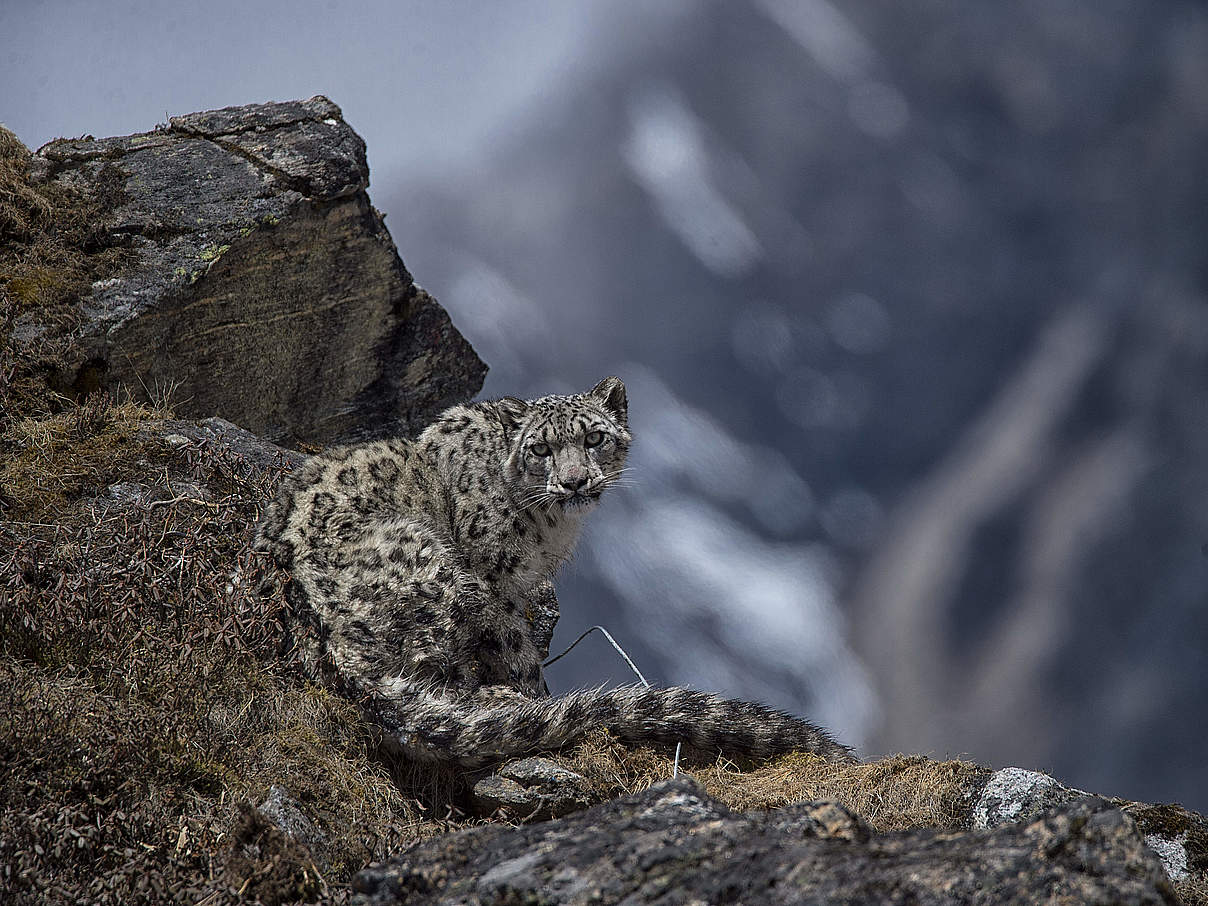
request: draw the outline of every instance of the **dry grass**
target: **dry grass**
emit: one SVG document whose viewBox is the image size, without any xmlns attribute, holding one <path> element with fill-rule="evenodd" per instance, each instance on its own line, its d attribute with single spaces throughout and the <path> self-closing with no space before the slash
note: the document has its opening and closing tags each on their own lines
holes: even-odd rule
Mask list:
<svg viewBox="0 0 1208 906">
<path fill-rule="evenodd" d="M 921 756 L 894 756 L 867 764 L 835 765 L 813 755 L 801 753 L 785 756 L 745 771 L 725 760 L 681 763 L 681 772 L 701 783 L 709 794 L 738 811 L 775 808 L 799 801 L 836 800 L 864 817 L 876 831 L 886 831 L 923 827 L 958 827 L 967 820 L 970 797 L 990 771 L 963 761 L 936 762 Z M 629 750 L 602 732 L 553 759 L 588 778 L 594 798 L 602 800 L 622 793 L 635 792 L 672 775 L 673 758 L 650 749 Z"/>
<path fill-rule="evenodd" d="M 0 236 L 6 237 L 13 242 L 28 242 L 37 231 L 47 229 L 53 221 L 56 207 L 51 199 L 31 186 L 28 175 L 30 152 L 10 130 L 0 126 Z"/>
<path fill-rule="evenodd" d="M 76 399 L 94 389 L 92 371 L 85 366 L 68 336 L 78 317 L 73 304 L 88 291 L 93 282 L 112 275 L 133 257 L 129 237 L 113 235 L 105 226 L 106 213 L 122 203 L 122 177 L 110 164 L 104 164 L 88 192 L 61 183 L 36 180 L 31 173 L 31 154 L 12 132 L 0 126 L 0 428 L 13 419 L 62 409 L 62 395 Z M 45 331 L 17 352 L 10 340 L 21 314 L 36 310 Z"/>
<path fill-rule="evenodd" d="M 1181 903 L 1185 906 L 1208 906 L 1208 882 L 1201 879 L 1190 879 L 1174 883 L 1174 889 Z"/>
<path fill-rule="evenodd" d="M 967 820 L 970 798 L 979 782 L 990 774 L 986 769 L 964 761 L 933 761 L 925 757 L 897 755 L 860 765 L 834 765 L 814 756 L 799 754 L 784 757 L 744 775 L 719 764 L 702 780 L 709 791 L 735 809 L 772 808 L 799 801 L 836 800 L 865 818 L 874 829 L 881 832 L 922 827 L 958 827 Z"/>
<path fill-rule="evenodd" d="M 339 896 L 352 872 L 411 840 L 446 830 L 456 813 L 421 783 L 407 787 L 379 760 L 373 731 L 353 704 L 299 679 L 290 662 L 282 575 L 248 544 L 258 505 L 280 477 L 280 469 L 255 469 L 222 448 L 194 444 L 177 450 L 154 440 L 154 412 L 98 397 L 42 419 L 23 419 L 10 426 L 2 472 L 13 517 L 0 522 L 0 793 L 0 899 L 7 903 L 162 902 L 177 896 L 211 902 L 284 902 Z M 264 824 L 249 807 L 262 801 L 272 783 L 284 787 L 322 835 L 306 849 Z M 106 483 L 121 479 L 136 499 L 105 493 Z"/>
<path fill-rule="evenodd" d="M 170 410 L 153 408 L 130 401 L 119 403 L 107 396 L 97 395 L 53 414 L 11 420 L 5 427 L 0 427 L 0 441 L 6 454 L 0 461 L 0 512 L 13 522 L 33 518 L 52 520 L 81 497 L 99 493 L 118 480 L 166 466 L 164 455 L 137 442 L 137 432 L 146 422 L 170 416 Z"/>
</svg>

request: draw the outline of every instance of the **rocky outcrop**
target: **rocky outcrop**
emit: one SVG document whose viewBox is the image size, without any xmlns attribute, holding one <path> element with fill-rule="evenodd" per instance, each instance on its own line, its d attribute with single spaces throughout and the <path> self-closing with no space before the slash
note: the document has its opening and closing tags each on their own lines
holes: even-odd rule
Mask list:
<svg viewBox="0 0 1208 906">
<path fill-rule="evenodd" d="M 787 761 L 763 768 L 766 799 L 757 808 L 731 797 L 745 780 L 728 768 L 731 787 L 708 795 L 687 778 L 587 807 L 594 801 L 649 783 L 651 753 L 622 752 L 626 770 L 575 752 L 513 761 L 486 778 L 388 775 L 358 710 L 297 678 L 282 576 L 249 542 L 258 506 L 305 456 L 275 444 L 411 430 L 437 408 L 477 390 L 484 367 L 433 300 L 412 283 L 368 198 L 363 144 L 328 100 L 316 99 L 192 114 L 144 136 L 51 143 L 37 155 L 38 177 L 106 195 L 105 230 L 130 237 L 132 261 L 81 299 L 69 319 L 30 307 L 12 332 L 26 350 L 55 346 L 60 368 L 51 378 L 83 403 L 5 427 L 9 500 L 0 499 L 0 555 L 0 687 L 6 691 L 0 742 L 12 754 L 0 824 L 0 862 L 15 868 L 0 880 L 0 898 L 17 902 L 80 902 L 104 888 L 113 902 L 186 898 L 209 902 L 343 901 L 351 874 L 377 858 L 354 882 L 362 903 L 667 902 L 1176 902 L 1208 902 L 1208 822 L 1185 809 L 1094 798 L 1037 772 L 908 758 L 834 767 L 827 792 L 799 791 L 809 767 Z M 89 391 L 118 383 L 155 394 L 174 387 L 175 418 Z M 546 649 L 557 613 L 552 598 L 534 603 L 535 632 Z M 472 807 L 481 817 L 551 821 L 519 827 L 465 818 Z M 234 801 L 248 806 L 236 827 L 229 812 Z"/>
<path fill-rule="evenodd" d="M 124 385 L 138 395 L 169 395 L 177 414 L 188 417 L 221 416 L 273 441 L 322 443 L 370 434 L 408 433 L 444 407 L 476 393 L 487 370 L 433 298 L 413 283 L 366 191 L 369 179 L 364 142 L 344 121 L 337 105 L 320 96 L 309 100 L 238 107 L 177 117 L 150 133 L 103 139 L 56 140 L 34 155 L 34 174 L 106 198 L 105 230 L 132 243 L 135 260 L 80 301 L 66 344 L 50 377 L 57 389 L 82 395 L 101 386 Z M 35 311 L 22 316 L 12 333 L 15 344 L 26 349 L 58 341 L 56 322 Z"/>
<path fill-rule="evenodd" d="M 1113 799 L 1110 804 L 1125 811 L 1135 823 L 1146 843 L 1159 857 L 1169 877 L 1174 883 L 1202 889 L 1208 886 L 1208 821 L 1201 815 L 1173 804 L 1149 804 Z M 1080 800 L 1087 796 L 1086 792 L 1065 786 L 1047 774 L 1015 767 L 1008 767 L 993 771 L 970 803 L 968 817 L 973 829 L 988 829 L 1005 827 L 1031 820 L 1046 810 Z"/>
<path fill-rule="evenodd" d="M 779 778 L 774 767 L 747 775 L 731 775 L 728 782 L 708 769 L 693 768 L 692 778 L 703 785 L 712 796 L 734 809 L 767 816 L 775 827 L 802 811 L 800 802 L 827 798 L 851 814 L 869 815 L 873 830 L 982 831 L 1025 827 L 1050 813 L 1093 798 L 1101 809 L 1119 809 L 1132 821 L 1145 844 L 1157 855 L 1169 879 L 1187 903 L 1203 902 L 1202 892 L 1208 885 L 1208 822 L 1202 816 L 1173 804 L 1155 805 L 1097 796 L 1064 785 L 1048 774 L 1014 767 L 991 770 L 965 762 L 938 762 L 900 757 L 892 759 L 824 771 L 809 762 L 782 766 Z M 476 784 L 473 797 L 480 816 L 521 820 L 564 815 L 588 801 L 601 801 L 601 786 L 567 769 L 585 769 L 594 777 L 625 769 L 618 765 L 601 770 L 587 754 L 522 759 L 505 765 Z M 908 803 L 921 797 L 930 807 L 921 811 Z M 763 854 L 750 856 L 756 863 L 773 856 Z M 766 797 L 749 795 L 761 787 Z M 768 854 L 778 847 L 769 841 Z"/>
<path fill-rule="evenodd" d="M 808 803 L 768 814 L 734 814 L 686 780 L 674 780 L 555 822 L 522 828 L 490 826 L 470 829 L 423 844 L 384 864 L 360 873 L 354 883 L 362 904 L 425 903 L 439 904 L 740 902 L 754 904 L 799 903 L 1095 903 L 1168 904 L 1178 902 L 1161 864 L 1125 813 L 1091 797 L 1051 809 L 1030 821 L 993 830 L 905 832 L 875 836 L 859 818 L 834 803 Z"/>
</svg>

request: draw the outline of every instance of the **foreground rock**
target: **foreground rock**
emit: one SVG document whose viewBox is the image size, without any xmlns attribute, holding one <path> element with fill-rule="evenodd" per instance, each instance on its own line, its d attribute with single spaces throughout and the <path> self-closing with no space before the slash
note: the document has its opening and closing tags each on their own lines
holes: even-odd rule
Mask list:
<svg viewBox="0 0 1208 906">
<path fill-rule="evenodd" d="M 105 230 L 132 242 L 135 260 L 112 279 L 99 282 L 78 306 L 69 336 L 61 336 L 61 313 L 28 313 L 17 325 L 12 339 L 29 354 L 55 349 L 50 381 L 62 392 L 79 394 L 118 383 L 151 396 L 169 391 L 175 411 L 185 417 L 221 416 L 273 441 L 319 443 L 376 433 L 408 433 L 443 408 L 477 393 L 487 370 L 433 298 L 414 284 L 366 190 L 369 178 L 364 143 L 326 97 L 307 101 L 254 105 L 174 117 L 166 128 L 127 137 L 52 141 L 34 156 L 34 173 L 106 199 Z"/>
<path fill-rule="evenodd" d="M 1159 857 L 1170 879 L 1183 890 L 1185 900 L 1201 901 L 1203 892 L 1208 889 L 1208 821 L 1201 815 L 1174 804 L 1150 804 L 1111 798 L 1110 803 L 1126 812 L 1133 821 L 1146 843 Z M 967 818 L 975 829 L 999 828 L 1029 820 L 1049 809 L 1077 801 L 1087 796 L 1086 792 L 1065 786 L 1049 775 L 1016 767 L 1007 767 L 992 772 L 970 803 Z"/>
<path fill-rule="evenodd" d="M 759 903 L 1110 903 L 1153 904 L 1178 902 L 1161 864 L 1124 813 L 1090 797 L 1049 810 L 1030 822 L 984 831 L 918 831 L 872 836 L 861 820 L 832 803 L 808 803 L 768 814 L 733 814 L 690 782 L 677 779 L 555 822 L 522 828 L 484 827 L 461 831 L 418 846 L 391 861 L 363 872 L 353 881 L 363 904 L 418 903 L 436 904 L 726 902 Z"/>
</svg>

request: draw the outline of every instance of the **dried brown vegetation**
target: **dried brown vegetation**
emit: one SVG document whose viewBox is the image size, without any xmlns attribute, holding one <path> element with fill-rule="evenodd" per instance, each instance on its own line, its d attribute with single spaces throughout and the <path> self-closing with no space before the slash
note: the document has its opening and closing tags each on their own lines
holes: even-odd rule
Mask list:
<svg viewBox="0 0 1208 906">
<path fill-rule="evenodd" d="M 726 760 L 691 760 L 680 765 L 680 770 L 703 785 L 708 793 L 737 811 L 774 808 L 801 801 L 834 800 L 863 816 L 876 831 L 887 831 L 923 827 L 960 827 L 968 818 L 970 798 L 990 773 L 984 768 L 964 761 L 934 761 L 922 756 L 894 756 L 878 761 L 859 764 L 835 764 L 806 753 L 796 753 L 756 766 L 738 766 Z M 671 776 L 674 764 L 670 754 L 647 749 L 629 750 L 604 734 L 597 734 L 569 753 L 553 757 L 557 762 L 584 775 L 591 782 L 593 794 L 600 799 L 644 789 L 652 783 Z"/>
<path fill-rule="evenodd" d="M 105 228 L 105 214 L 122 203 L 121 180 L 116 171 L 103 170 L 101 177 L 87 190 L 35 177 L 31 170 L 31 154 L 12 132 L 0 126 L 0 422 L 24 415 L 36 415 L 62 407 L 62 396 L 76 398 L 95 389 L 90 383 L 91 371 L 72 358 L 79 355 L 70 342 L 70 330 L 77 318 L 72 304 L 96 281 L 110 276 L 131 258 L 130 237 L 113 233 Z M 22 313 L 36 309 L 44 328 L 16 355 L 10 339 Z"/>
<path fill-rule="evenodd" d="M 71 502 L 92 493 L 100 493 L 111 484 L 137 473 L 147 473 L 153 452 L 137 441 L 137 431 L 149 420 L 166 414 L 129 401 L 119 404 L 107 397 L 98 396 L 51 414 L 10 420 L 0 433 L 5 445 L 5 455 L 0 464 L 0 509 L 12 521 L 51 517 L 70 508 Z"/>
<path fill-rule="evenodd" d="M 177 896 L 223 901 L 274 902 L 316 898 L 347 880 L 351 872 L 408 839 L 445 829 L 376 757 L 372 732 L 354 705 L 298 679 L 285 644 L 283 578 L 248 543 L 259 504 L 281 471 L 253 468 L 221 447 L 201 444 L 168 445 L 154 429 L 156 413 L 94 397 L 52 417 L 16 422 L 5 435 L 4 478 L 13 517 L 0 522 L 0 793 L 0 888 L 7 902 L 158 902 Z M 260 802 L 271 784 L 280 784 L 301 804 L 321 834 L 305 849 L 249 819 L 248 805 Z"/>
</svg>

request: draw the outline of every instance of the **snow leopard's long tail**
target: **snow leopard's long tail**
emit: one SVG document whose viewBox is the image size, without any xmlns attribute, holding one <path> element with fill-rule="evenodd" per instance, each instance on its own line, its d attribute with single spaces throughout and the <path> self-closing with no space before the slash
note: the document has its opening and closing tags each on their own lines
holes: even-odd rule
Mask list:
<svg viewBox="0 0 1208 906">
<path fill-rule="evenodd" d="M 453 762 L 469 769 L 536 752 L 557 749 L 600 727 L 628 743 L 686 744 L 705 752 L 719 752 L 728 757 L 766 758 L 798 750 L 815 753 L 833 762 L 856 762 L 853 752 L 822 729 L 794 716 L 759 704 L 738 701 L 684 688 L 646 688 L 634 686 L 573 692 L 558 698 L 530 698 L 498 694 L 452 697 L 404 683 L 391 689 L 389 701 L 378 698 L 376 715 L 409 756 L 421 760 Z"/>
</svg>

